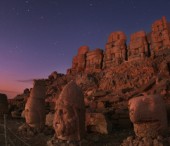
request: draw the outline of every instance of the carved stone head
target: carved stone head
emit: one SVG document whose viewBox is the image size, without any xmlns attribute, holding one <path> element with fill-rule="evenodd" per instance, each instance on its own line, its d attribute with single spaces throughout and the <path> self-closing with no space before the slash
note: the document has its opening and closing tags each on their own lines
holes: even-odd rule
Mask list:
<svg viewBox="0 0 170 146">
<path fill-rule="evenodd" d="M 167 129 L 167 116 L 164 102 L 162 98 L 158 95 L 148 95 L 144 93 L 143 95 L 133 98 L 129 100 L 129 112 L 131 121 L 133 122 L 134 126 L 138 128 L 135 132 L 137 135 L 140 135 L 144 133 L 147 135 L 150 133 L 151 135 L 152 133 L 163 134 Z M 147 131 L 149 128 L 153 130 L 151 131 L 152 130 Z M 146 125 L 142 128 L 140 128 L 144 125 Z M 151 128 L 154 126 L 156 128 Z M 139 134 L 139 129 L 141 130 Z"/>
<path fill-rule="evenodd" d="M 35 80 L 34 82 L 34 86 L 32 90 L 31 91 L 30 97 L 29 97 L 25 106 L 25 113 L 26 123 L 31 127 L 40 129 L 44 127 L 45 123 L 45 101 L 46 89 L 45 80 Z"/>
<path fill-rule="evenodd" d="M 83 94 L 80 88 L 72 81 L 65 86 L 58 99 L 56 102 L 56 105 L 55 110 L 56 110 L 54 118 L 53 125 L 56 135 L 57 138 L 62 140 L 77 141 L 81 140 L 84 137 L 85 133 L 85 106 L 84 101 Z"/>
</svg>

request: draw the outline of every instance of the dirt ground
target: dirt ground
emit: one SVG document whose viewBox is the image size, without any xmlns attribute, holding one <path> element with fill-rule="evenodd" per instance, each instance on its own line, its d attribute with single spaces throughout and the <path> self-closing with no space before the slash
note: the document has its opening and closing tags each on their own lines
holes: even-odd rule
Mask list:
<svg viewBox="0 0 170 146">
<path fill-rule="evenodd" d="M 18 127 L 22 125 L 24 122 L 24 120 L 22 119 L 12 119 L 8 118 L 7 121 L 7 126 L 6 130 L 7 136 L 7 140 L 8 146 L 45 146 L 47 145 L 47 141 L 51 139 L 54 136 L 52 135 L 47 135 L 43 133 L 40 133 L 34 136 L 28 137 L 23 135 L 19 135 L 18 131 Z M 94 134 L 95 133 L 88 134 L 86 135 L 86 139 L 89 141 L 93 141 L 93 144 L 94 142 L 96 146 L 120 146 L 120 145 L 125 138 L 131 135 L 133 135 L 133 129 L 128 129 L 124 130 L 116 129 L 112 134 L 108 135 Z M 4 132 L 3 121 L 1 118 L 0 125 L 0 146 L 5 146 L 5 141 Z"/>
</svg>

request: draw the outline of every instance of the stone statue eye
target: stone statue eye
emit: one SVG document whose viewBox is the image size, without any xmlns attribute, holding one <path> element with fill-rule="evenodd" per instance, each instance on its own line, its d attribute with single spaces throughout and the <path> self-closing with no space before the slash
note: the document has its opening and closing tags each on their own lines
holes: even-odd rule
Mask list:
<svg viewBox="0 0 170 146">
<path fill-rule="evenodd" d="M 59 111 L 59 115 L 62 115 L 63 114 L 63 110 L 61 108 Z"/>
</svg>

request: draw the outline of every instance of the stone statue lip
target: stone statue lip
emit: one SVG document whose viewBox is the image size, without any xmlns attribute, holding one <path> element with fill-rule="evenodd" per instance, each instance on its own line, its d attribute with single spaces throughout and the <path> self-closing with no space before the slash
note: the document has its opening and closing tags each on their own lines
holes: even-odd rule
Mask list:
<svg viewBox="0 0 170 146">
<path fill-rule="evenodd" d="M 141 120 L 137 122 L 134 123 L 136 124 L 149 123 L 158 123 L 159 121 L 160 120 L 147 119 L 143 120 Z"/>
</svg>

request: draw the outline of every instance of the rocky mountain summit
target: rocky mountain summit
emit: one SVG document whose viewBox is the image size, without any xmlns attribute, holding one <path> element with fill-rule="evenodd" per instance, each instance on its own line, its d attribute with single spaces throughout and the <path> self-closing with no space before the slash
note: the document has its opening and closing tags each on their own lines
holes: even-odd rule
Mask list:
<svg viewBox="0 0 170 146">
<path fill-rule="evenodd" d="M 24 113 L 31 109 L 31 115 L 34 115 L 36 122 L 39 121 L 38 116 L 39 115 L 43 114 L 40 119 L 43 124 L 44 114 L 46 114 L 46 133 L 53 126 L 55 131 L 57 131 L 55 127 L 59 128 L 55 135 L 61 137 L 72 137 L 73 134 L 82 133 L 81 127 L 75 130 L 75 124 L 70 121 L 77 121 L 78 125 L 83 127 L 83 122 L 80 123 L 77 119 L 68 118 L 73 127 L 66 129 L 70 126 L 66 125 L 64 132 L 57 125 L 63 125 L 56 120 L 61 118 L 57 116 L 55 112 L 59 107 L 55 104 L 67 106 L 66 114 L 69 107 L 72 112 L 68 114 L 77 113 L 77 118 L 81 120 L 84 118 L 80 116 L 85 114 L 85 127 L 87 134 L 102 135 L 111 135 L 117 131 L 133 129 L 134 126 L 134 131 L 127 135 L 127 139 L 114 143 L 114 137 L 107 140 L 100 138 L 84 136 L 84 130 L 81 137 L 75 138 L 77 142 L 68 143 L 67 138 L 63 140 L 59 139 L 56 143 L 56 137 L 51 140 L 48 144 L 50 146 L 67 145 L 98 145 L 105 146 L 103 145 L 114 146 L 118 145 L 127 146 L 155 146 L 170 145 L 170 133 L 169 129 L 170 111 L 170 26 L 165 17 L 156 21 L 152 25 L 151 32 L 147 34 L 146 32 L 142 31 L 134 33 L 130 36 L 130 43 L 126 45 L 126 35 L 122 32 L 112 32 L 109 37 L 104 50 L 98 48 L 90 51 L 88 46 L 83 46 L 78 49 L 78 54 L 73 59 L 71 68 L 67 70 L 67 74 L 61 74 L 55 71 L 46 79 L 43 79 L 43 85 L 36 86 L 37 82 L 41 85 L 41 81 L 36 81 L 32 90 L 26 89 L 23 94 L 10 101 L 10 111 L 12 116 L 15 117 L 21 116 L 21 111 L 24 118 Z M 79 102 L 76 92 L 79 86 L 84 97 L 84 104 L 81 100 L 80 105 L 71 102 Z M 45 95 L 45 111 L 39 105 L 38 98 L 43 98 Z M 69 81 L 74 82 L 76 90 L 72 87 L 66 91 L 67 95 L 63 90 L 71 83 Z M 30 121 L 29 114 L 27 113 L 26 121 Z M 61 117 L 64 113 L 62 108 L 62 112 L 57 114 Z M 22 126 L 19 131 L 23 134 L 22 130 L 26 127 Z M 32 111 L 35 110 L 36 104 L 39 108 L 36 112 Z M 86 111 L 81 110 L 84 106 L 85 106 Z M 54 122 L 58 124 L 54 125 L 53 120 L 54 116 L 55 118 Z M 38 123 L 27 123 L 33 125 Z M 34 109 L 30 107 L 34 105 Z M 66 131 L 66 135 L 62 134 Z M 63 104 L 59 103 L 60 100 Z M 37 112 L 37 117 L 35 114 Z"/>
</svg>

